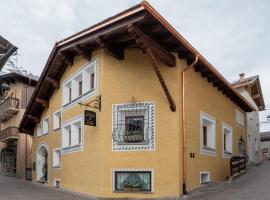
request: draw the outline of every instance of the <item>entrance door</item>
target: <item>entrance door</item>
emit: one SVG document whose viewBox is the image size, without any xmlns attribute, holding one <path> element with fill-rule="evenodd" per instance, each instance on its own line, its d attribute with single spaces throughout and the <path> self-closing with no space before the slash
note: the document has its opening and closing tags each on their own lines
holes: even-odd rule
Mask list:
<svg viewBox="0 0 270 200">
<path fill-rule="evenodd" d="M 16 175 L 15 168 L 14 156 L 14 152 L 12 151 L 4 151 L 3 154 L 3 175 L 8 176 L 14 176 Z"/>
</svg>

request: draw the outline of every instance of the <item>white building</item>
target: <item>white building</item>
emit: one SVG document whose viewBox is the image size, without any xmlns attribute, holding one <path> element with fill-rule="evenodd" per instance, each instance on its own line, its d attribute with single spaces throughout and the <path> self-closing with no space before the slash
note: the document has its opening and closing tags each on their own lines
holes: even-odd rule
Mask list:
<svg viewBox="0 0 270 200">
<path fill-rule="evenodd" d="M 260 130 L 259 115 L 259 111 L 265 110 L 265 106 L 262 92 L 260 83 L 259 76 L 253 76 L 245 79 L 244 74 L 242 74 L 238 75 L 240 76 L 239 80 L 232 83 L 235 89 L 255 107 L 257 111 L 247 113 L 247 129 L 248 134 L 247 149 L 247 153 L 249 157 L 249 162 L 257 164 L 257 163 L 261 162 L 262 158 L 262 154 L 260 146 Z"/>
</svg>

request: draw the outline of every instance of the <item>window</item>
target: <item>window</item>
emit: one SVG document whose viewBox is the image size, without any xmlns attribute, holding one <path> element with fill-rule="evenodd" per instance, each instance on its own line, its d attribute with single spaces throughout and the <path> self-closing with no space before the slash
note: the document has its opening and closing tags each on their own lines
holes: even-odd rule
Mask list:
<svg viewBox="0 0 270 200">
<path fill-rule="evenodd" d="M 232 128 L 228 125 L 224 123 L 222 123 L 222 136 L 223 134 L 222 139 L 223 149 L 222 153 L 223 151 L 223 157 L 230 158 L 232 154 L 233 150 L 232 139 L 233 135 Z"/>
<path fill-rule="evenodd" d="M 45 135 L 43 134 L 48 134 L 49 132 L 49 117 L 48 117 L 44 119 L 43 118 L 42 127 L 42 134 Z"/>
<path fill-rule="evenodd" d="M 201 152 L 202 154 L 206 154 L 215 155 L 216 153 L 216 131 L 216 120 L 208 114 L 201 112 L 200 115 L 200 126 L 201 144 Z"/>
<path fill-rule="evenodd" d="M 96 80 L 97 80 L 96 76 L 97 72 L 97 58 L 89 63 L 88 63 L 79 71 L 72 76 L 67 80 L 64 81 L 63 88 L 62 104 L 63 106 L 64 107 L 75 104 L 76 102 L 84 100 L 85 98 L 89 98 L 89 96 L 94 94 L 97 90 L 97 85 Z"/>
<path fill-rule="evenodd" d="M 61 188 L 61 180 L 59 179 L 54 179 L 54 187 L 58 189 Z"/>
<path fill-rule="evenodd" d="M 61 122 L 62 124 L 61 119 L 61 111 L 58 111 L 54 113 L 53 126 L 54 130 L 61 128 Z"/>
<path fill-rule="evenodd" d="M 114 186 L 113 190 L 116 191 L 121 192 L 119 191 L 130 192 L 137 192 L 141 191 L 146 192 L 152 192 L 152 171 L 137 171 L 133 170 L 129 171 L 122 171 L 118 170 L 120 171 L 114 171 Z"/>
<path fill-rule="evenodd" d="M 236 111 L 236 122 L 238 126 L 243 127 L 245 126 L 244 118 L 244 114 L 237 110 Z"/>
<path fill-rule="evenodd" d="M 63 125 L 62 132 L 62 146 L 63 152 L 66 152 L 72 150 L 77 150 L 82 148 L 82 133 L 83 135 L 82 126 L 82 117 L 80 117 L 76 119 Z"/>
<path fill-rule="evenodd" d="M 210 181 L 210 172 L 208 171 L 204 171 L 206 172 L 200 172 L 200 183 L 203 184 L 211 182 Z"/>
<path fill-rule="evenodd" d="M 37 135 L 36 133 L 37 137 L 42 135 L 42 128 L 41 124 L 37 124 Z"/>
<path fill-rule="evenodd" d="M 57 168 L 58 166 L 58 169 L 61 165 L 61 149 L 57 149 L 53 150 L 53 167 Z"/>
<path fill-rule="evenodd" d="M 150 150 L 154 149 L 154 102 L 142 102 L 140 103 L 117 104 L 113 105 L 113 150 L 116 151 L 121 150 L 119 151 L 138 150 Z"/>
</svg>

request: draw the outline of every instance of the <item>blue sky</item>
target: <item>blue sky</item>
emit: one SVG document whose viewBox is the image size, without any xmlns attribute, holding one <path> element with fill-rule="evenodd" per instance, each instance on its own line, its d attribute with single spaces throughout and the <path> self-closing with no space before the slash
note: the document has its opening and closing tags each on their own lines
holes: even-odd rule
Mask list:
<svg viewBox="0 0 270 200">
<path fill-rule="evenodd" d="M 230 81 L 238 79 L 238 74 L 244 72 L 246 76 L 259 75 L 261 80 L 262 87 L 266 104 L 270 105 L 270 67 L 269 69 L 270 58 L 269 54 L 270 50 L 270 28 L 269 24 L 270 18 L 270 1 L 266 0 L 259 0 L 255 1 L 249 0 L 226 0 L 221 1 L 211 0 L 148 0 L 180 33 Z M 37 75 L 41 73 L 50 52 L 55 42 L 111 16 L 140 2 L 136 0 L 48 0 L 1 0 L 1 9 L 0 16 L 1 22 L 0 34 L 8 39 L 19 48 L 19 52 L 18 65 L 28 70 Z"/>
</svg>

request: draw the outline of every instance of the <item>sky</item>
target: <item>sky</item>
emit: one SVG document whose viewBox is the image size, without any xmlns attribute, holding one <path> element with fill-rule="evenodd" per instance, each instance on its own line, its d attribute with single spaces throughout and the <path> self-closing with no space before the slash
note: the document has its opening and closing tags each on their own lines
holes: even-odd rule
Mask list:
<svg viewBox="0 0 270 200">
<path fill-rule="evenodd" d="M 266 0 L 185 0 L 148 0 L 161 14 L 179 32 L 229 81 L 233 81 L 238 79 L 238 74 L 244 73 L 248 76 L 259 75 L 266 105 L 270 105 L 270 69 L 269 65 L 270 61 L 270 28 L 269 24 L 270 18 L 270 1 Z M 1 21 L 0 34 L 19 48 L 18 66 L 27 69 L 36 75 L 40 75 L 46 62 L 50 52 L 56 42 L 134 5 L 141 1 L 135 0 L 29 0 L 0 0 L 1 9 L 0 16 Z"/>
</svg>

